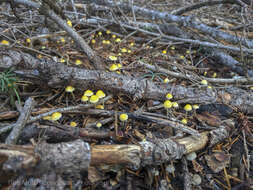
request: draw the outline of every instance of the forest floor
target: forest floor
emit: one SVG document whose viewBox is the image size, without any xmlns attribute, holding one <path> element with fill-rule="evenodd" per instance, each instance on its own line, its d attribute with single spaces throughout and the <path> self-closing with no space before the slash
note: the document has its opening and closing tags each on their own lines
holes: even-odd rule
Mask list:
<svg viewBox="0 0 253 190">
<path fill-rule="evenodd" d="M 93 189 L 160 189 L 209 189 L 226 190 L 253 189 L 253 110 L 252 21 L 252 5 L 244 1 L 231 0 L 217 1 L 149 1 L 143 0 L 139 1 L 113 2 L 96 0 L 92 3 L 85 4 L 81 1 L 65 1 L 54 4 L 47 1 L 35 2 L 30 6 L 27 0 L 19 4 L 14 0 L 12 8 L 8 3 L 0 2 L 0 129 L 1 139 L 0 150 L 1 160 L 0 179 L 1 189 Z M 80 150 L 83 145 L 78 139 L 86 142 L 88 147 L 85 154 Z M 179 10 L 189 6 L 189 10 Z M 44 151 L 50 156 L 50 162 Z M 86 156 L 80 158 L 74 154 Z M 66 162 L 70 158 L 72 164 Z"/>
</svg>

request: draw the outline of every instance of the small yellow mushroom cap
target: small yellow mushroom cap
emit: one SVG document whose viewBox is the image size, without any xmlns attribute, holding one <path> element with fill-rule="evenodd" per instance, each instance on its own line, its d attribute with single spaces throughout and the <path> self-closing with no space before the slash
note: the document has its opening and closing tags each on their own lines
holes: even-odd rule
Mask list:
<svg viewBox="0 0 253 190">
<path fill-rule="evenodd" d="M 102 105 L 98 105 L 97 104 L 96 109 L 104 109 L 104 106 Z"/>
<path fill-rule="evenodd" d="M 52 121 L 56 121 L 60 119 L 62 116 L 63 115 L 59 112 L 56 112 L 52 114 L 51 119 Z"/>
<path fill-rule="evenodd" d="M 130 46 L 134 46 L 134 42 L 132 42 L 131 41 Z"/>
<path fill-rule="evenodd" d="M 72 27 L 72 22 L 69 20 L 67 20 L 67 22 L 68 26 Z"/>
<path fill-rule="evenodd" d="M 67 86 L 65 89 L 66 92 L 72 93 L 75 89 L 73 86 Z"/>
<path fill-rule="evenodd" d="M 169 100 L 173 98 L 173 95 L 169 93 L 167 95 L 166 93 L 166 98 Z"/>
<path fill-rule="evenodd" d="M 117 57 L 112 55 L 108 57 L 110 58 L 109 59 L 112 61 L 117 61 Z"/>
<path fill-rule="evenodd" d="M 184 59 L 185 58 L 182 54 L 180 57 L 180 59 Z"/>
<path fill-rule="evenodd" d="M 99 101 L 99 97 L 96 95 L 92 95 L 90 98 L 89 102 L 90 100 L 90 102 L 95 104 L 96 103 Z"/>
<path fill-rule="evenodd" d="M 208 84 L 207 80 L 202 80 L 201 83 L 203 85 L 207 85 Z"/>
<path fill-rule="evenodd" d="M 88 96 L 84 95 L 81 97 L 81 101 L 83 102 L 87 102 L 89 100 Z"/>
<path fill-rule="evenodd" d="M 102 127 L 102 123 L 100 122 L 99 121 L 96 125 L 97 129 L 98 128 Z"/>
<path fill-rule="evenodd" d="M 100 98 L 104 98 L 106 95 L 102 90 L 98 90 L 96 93 L 96 95 Z"/>
<path fill-rule="evenodd" d="M 168 52 L 165 50 L 163 50 L 162 53 L 165 54 Z"/>
<path fill-rule="evenodd" d="M 112 38 L 116 38 L 116 35 L 114 34 L 113 33 Z"/>
<path fill-rule="evenodd" d="M 89 97 L 93 95 L 94 93 L 90 90 L 86 90 L 84 93 L 84 95 Z"/>
<path fill-rule="evenodd" d="M 217 74 L 215 71 L 212 76 L 214 78 L 216 78 Z"/>
<path fill-rule="evenodd" d="M 66 38 L 62 37 L 60 38 L 60 42 L 65 43 L 65 39 Z"/>
<path fill-rule="evenodd" d="M 251 85 L 250 90 L 253 90 L 253 86 L 252 87 Z"/>
<path fill-rule="evenodd" d="M 110 71 L 114 71 L 118 70 L 118 66 L 116 64 L 112 64 L 109 69 Z"/>
<path fill-rule="evenodd" d="M 184 118 L 180 121 L 182 122 L 180 123 L 187 124 L 187 122 L 188 122 L 186 118 Z"/>
<path fill-rule="evenodd" d="M 172 102 L 172 106 L 175 108 L 178 108 L 179 106 L 177 102 Z"/>
<path fill-rule="evenodd" d="M 170 47 L 171 50 L 175 50 L 175 47 L 173 46 Z"/>
<path fill-rule="evenodd" d="M 71 128 L 72 127 L 76 127 L 77 125 L 77 123 L 73 121 L 71 122 L 70 123 Z"/>
<path fill-rule="evenodd" d="M 10 44 L 9 41 L 5 40 L 2 40 L 1 43 L 3 45 L 9 45 Z"/>
<path fill-rule="evenodd" d="M 106 34 L 110 34 L 111 32 L 112 31 L 108 30 L 107 29 Z"/>
<path fill-rule="evenodd" d="M 106 44 L 106 40 L 102 40 L 102 43 L 105 44 Z"/>
<path fill-rule="evenodd" d="M 170 100 L 166 100 L 163 105 L 164 105 L 164 108 L 168 109 L 172 107 L 172 102 Z"/>
<path fill-rule="evenodd" d="M 196 109 L 194 110 L 199 109 L 199 105 L 195 104 L 193 105 L 193 109 Z"/>
<path fill-rule="evenodd" d="M 29 43 L 31 43 L 31 39 L 30 38 L 26 38 L 26 42 Z"/>
<path fill-rule="evenodd" d="M 166 77 L 163 81 L 163 83 L 169 83 L 169 79 L 167 78 Z"/>
<path fill-rule="evenodd" d="M 123 122 L 127 120 L 128 120 L 128 115 L 125 113 L 122 114 L 121 113 L 119 119 Z"/>
<path fill-rule="evenodd" d="M 208 89 L 212 89 L 212 86 L 208 85 L 210 86 L 207 86 Z"/>
<path fill-rule="evenodd" d="M 186 104 L 184 107 L 184 110 L 187 111 L 192 111 L 192 106 L 190 104 Z"/>
<path fill-rule="evenodd" d="M 118 38 L 114 41 L 117 42 L 121 42 L 121 40 L 122 39 Z"/>
<path fill-rule="evenodd" d="M 75 61 L 75 65 L 81 65 L 82 63 L 82 61 L 78 59 Z"/>
<path fill-rule="evenodd" d="M 186 54 L 190 54 L 190 50 L 188 50 L 187 49 Z"/>
<path fill-rule="evenodd" d="M 121 51 L 122 53 L 126 53 L 127 51 L 127 49 L 126 48 L 122 48 Z"/>
<path fill-rule="evenodd" d="M 105 42 L 107 45 L 111 43 L 109 40 L 106 40 Z"/>
<path fill-rule="evenodd" d="M 94 40 L 93 38 L 91 41 L 92 44 L 95 44 L 96 42 L 95 38 Z"/>
<path fill-rule="evenodd" d="M 122 68 L 122 65 L 119 63 L 117 64 L 118 68 Z"/>
<path fill-rule="evenodd" d="M 97 35 L 102 36 L 102 32 L 101 31 L 97 33 L 99 34 Z"/>
</svg>

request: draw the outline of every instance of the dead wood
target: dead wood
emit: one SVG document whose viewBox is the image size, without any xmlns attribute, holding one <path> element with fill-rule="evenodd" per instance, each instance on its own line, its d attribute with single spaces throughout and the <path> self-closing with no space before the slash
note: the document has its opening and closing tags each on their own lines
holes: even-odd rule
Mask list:
<svg viewBox="0 0 253 190">
<path fill-rule="evenodd" d="M 209 132 L 202 132 L 200 138 L 188 137 L 177 139 L 170 138 L 166 139 L 161 139 L 155 138 L 140 142 L 136 145 L 95 145 L 90 147 L 89 145 L 81 140 L 77 140 L 69 142 L 54 144 L 49 144 L 45 142 L 40 142 L 35 146 L 27 145 L 23 146 L 19 145 L 14 145 L 0 144 L 0 154 L 2 158 L 1 164 L 5 172 L 10 173 L 15 172 L 18 174 L 24 174 L 27 176 L 40 176 L 53 170 L 59 174 L 67 173 L 78 178 L 82 172 L 87 170 L 90 165 L 96 166 L 103 164 L 122 164 L 137 169 L 141 166 L 154 165 L 158 165 L 176 159 L 180 159 L 185 154 L 199 150 L 200 150 L 207 146 L 210 139 L 214 139 L 217 135 L 216 141 L 212 140 L 211 146 L 227 138 L 234 128 L 233 123 L 230 123 L 231 126 L 220 126 L 220 130 L 227 131 L 221 135 L 216 130 Z"/>
</svg>

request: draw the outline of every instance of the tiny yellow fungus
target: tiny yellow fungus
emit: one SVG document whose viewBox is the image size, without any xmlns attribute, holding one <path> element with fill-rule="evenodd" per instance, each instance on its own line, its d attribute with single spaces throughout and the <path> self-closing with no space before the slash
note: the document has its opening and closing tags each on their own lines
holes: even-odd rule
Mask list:
<svg viewBox="0 0 253 190">
<path fill-rule="evenodd" d="M 208 89 L 212 89 L 212 86 L 208 85 L 210 86 L 207 86 Z"/>
<path fill-rule="evenodd" d="M 95 38 L 94 40 L 93 38 L 91 41 L 92 44 L 95 44 L 96 42 Z"/>
<path fill-rule="evenodd" d="M 46 46 L 41 46 L 41 49 L 46 49 Z"/>
<path fill-rule="evenodd" d="M 204 74 L 205 77 L 207 75 L 207 71 L 205 71 Z"/>
<path fill-rule="evenodd" d="M 61 63 L 65 63 L 67 61 L 63 58 L 60 58 L 59 61 Z"/>
<path fill-rule="evenodd" d="M 122 65 L 119 63 L 117 64 L 118 68 L 122 68 Z"/>
<path fill-rule="evenodd" d="M 102 127 L 102 123 L 101 122 L 97 122 L 99 123 L 96 123 L 96 127 L 98 128 Z"/>
<path fill-rule="evenodd" d="M 73 86 L 67 86 L 65 89 L 66 92 L 72 93 L 75 89 Z"/>
<path fill-rule="evenodd" d="M 63 115 L 59 112 L 54 112 L 51 117 L 52 122 L 53 121 L 56 121 L 60 119 L 62 116 Z"/>
<path fill-rule="evenodd" d="M 217 74 L 215 71 L 212 76 L 214 78 L 216 78 Z"/>
<path fill-rule="evenodd" d="M 170 47 L 171 50 L 175 50 L 175 47 L 173 46 Z"/>
<path fill-rule="evenodd" d="M 122 39 L 118 38 L 114 41 L 117 42 L 121 42 L 121 40 Z"/>
<path fill-rule="evenodd" d="M 81 65 L 82 63 L 82 61 L 78 59 L 75 61 L 75 65 Z"/>
<path fill-rule="evenodd" d="M 112 55 L 110 55 L 109 58 L 111 61 L 117 61 L 118 59 L 116 56 Z"/>
<path fill-rule="evenodd" d="M 131 53 L 131 50 L 127 50 L 127 53 Z"/>
<path fill-rule="evenodd" d="M 121 51 L 122 53 L 126 53 L 127 51 L 127 49 L 126 48 L 122 48 Z"/>
<path fill-rule="evenodd" d="M 116 35 L 114 34 L 113 33 L 112 38 L 116 38 Z"/>
<path fill-rule="evenodd" d="M 163 105 L 164 105 L 164 108 L 168 109 L 172 107 L 172 102 L 170 100 L 166 100 Z"/>
<path fill-rule="evenodd" d="M 97 104 L 96 109 L 104 109 L 104 106 L 102 105 L 98 105 Z"/>
<path fill-rule="evenodd" d="M 67 22 L 68 26 L 72 27 L 72 23 L 71 20 L 67 20 Z"/>
<path fill-rule="evenodd" d="M 8 46 L 10 44 L 9 41 L 6 40 L 2 40 L 1 43 L 1 45 L 7 45 Z"/>
<path fill-rule="evenodd" d="M 117 74 L 121 74 L 121 72 L 120 71 L 116 71 Z"/>
<path fill-rule="evenodd" d="M 84 93 L 84 95 L 89 97 L 93 95 L 94 93 L 90 90 L 86 90 Z"/>
<path fill-rule="evenodd" d="M 250 90 L 253 90 L 253 86 L 252 87 L 251 85 Z"/>
<path fill-rule="evenodd" d="M 188 50 L 187 49 L 186 54 L 190 54 L 190 50 Z"/>
<path fill-rule="evenodd" d="M 110 71 L 114 71 L 118 70 L 118 66 L 116 64 L 112 64 L 109 69 Z"/>
<path fill-rule="evenodd" d="M 131 41 L 130 46 L 134 46 L 134 42 L 132 42 Z"/>
<path fill-rule="evenodd" d="M 203 85 L 207 85 L 208 84 L 207 80 L 202 80 L 201 83 Z"/>
<path fill-rule="evenodd" d="M 173 98 L 173 95 L 171 93 L 167 93 L 169 94 L 166 94 L 166 98 L 169 100 Z"/>
<path fill-rule="evenodd" d="M 119 53 L 118 52 L 118 56 L 121 56 L 123 54 Z"/>
<path fill-rule="evenodd" d="M 105 44 L 106 44 L 106 40 L 102 40 L 102 43 Z"/>
<path fill-rule="evenodd" d="M 108 40 L 106 40 L 106 44 L 109 45 L 111 42 Z"/>
<path fill-rule="evenodd" d="M 199 110 L 199 105 L 195 104 L 193 105 L 193 109 L 197 110 L 198 108 Z"/>
<path fill-rule="evenodd" d="M 188 122 L 186 118 L 184 118 L 180 121 L 182 122 L 180 123 L 187 124 L 187 122 Z"/>
<path fill-rule="evenodd" d="M 165 54 L 168 52 L 165 50 L 163 50 L 162 53 Z"/>
<path fill-rule="evenodd" d="M 128 120 L 128 115 L 125 113 L 122 114 L 121 113 L 119 119 L 123 122 L 127 120 Z"/>
<path fill-rule="evenodd" d="M 184 110 L 187 112 L 192 111 L 192 106 L 190 104 L 186 104 L 184 107 Z"/>
<path fill-rule="evenodd" d="M 81 101 L 83 102 L 87 102 L 89 100 L 88 96 L 84 95 L 81 97 Z"/>
<path fill-rule="evenodd" d="M 110 34 L 111 32 L 112 31 L 108 30 L 107 29 L 106 34 Z"/>
<path fill-rule="evenodd" d="M 26 42 L 29 43 L 31 43 L 31 39 L 30 38 L 26 38 Z"/>
<path fill-rule="evenodd" d="M 107 95 L 101 90 L 98 90 L 96 93 L 96 94 L 98 97 L 99 98 L 103 98 Z"/>
<path fill-rule="evenodd" d="M 179 106 L 177 102 L 172 102 L 172 107 L 176 108 L 180 107 Z"/>
<path fill-rule="evenodd" d="M 97 33 L 99 34 L 97 35 L 102 36 L 102 32 L 101 31 Z"/>
<path fill-rule="evenodd" d="M 71 122 L 70 123 L 71 128 L 72 127 L 76 127 L 77 125 L 77 123 L 73 121 Z"/>
<path fill-rule="evenodd" d="M 99 101 L 99 97 L 97 95 L 93 95 L 91 96 L 89 101 L 94 104 L 98 102 Z"/>
<path fill-rule="evenodd" d="M 185 58 L 182 54 L 180 57 L 180 59 L 184 59 Z"/>
<path fill-rule="evenodd" d="M 165 78 L 163 81 L 163 83 L 169 83 L 170 82 L 168 78 Z"/>
<path fill-rule="evenodd" d="M 65 38 L 63 37 L 61 37 L 60 40 L 61 43 L 65 43 Z"/>
</svg>

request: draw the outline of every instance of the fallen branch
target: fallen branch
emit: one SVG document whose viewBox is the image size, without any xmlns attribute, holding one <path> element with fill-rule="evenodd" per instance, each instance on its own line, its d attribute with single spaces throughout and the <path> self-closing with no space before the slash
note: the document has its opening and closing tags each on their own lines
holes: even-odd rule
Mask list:
<svg viewBox="0 0 253 190">
<path fill-rule="evenodd" d="M 241 44 L 247 47 L 252 48 L 253 48 L 253 41 L 248 39 L 243 38 L 241 39 L 236 36 L 228 34 L 228 33 L 222 31 L 208 26 L 204 24 L 194 20 L 193 17 L 187 16 L 188 17 L 172 15 L 166 12 L 161 12 L 140 7 L 136 6 L 131 6 L 130 4 L 126 3 L 116 2 L 109 0 L 95 0 L 93 1 L 87 0 L 87 2 L 92 2 L 101 5 L 112 7 L 112 8 L 117 7 L 129 12 L 133 10 L 136 14 L 142 15 L 142 16 L 151 18 L 152 20 L 157 19 L 162 19 L 165 21 L 170 23 L 173 22 L 177 23 L 186 27 L 188 27 L 196 29 L 205 34 L 207 34 L 216 39 L 221 39 L 234 44 L 243 43 Z"/>
</svg>

